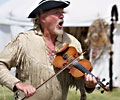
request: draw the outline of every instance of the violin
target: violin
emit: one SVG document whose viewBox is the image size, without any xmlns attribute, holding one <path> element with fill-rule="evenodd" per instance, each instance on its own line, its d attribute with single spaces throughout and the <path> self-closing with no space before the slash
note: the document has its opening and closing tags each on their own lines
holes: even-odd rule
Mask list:
<svg viewBox="0 0 120 100">
<path fill-rule="evenodd" d="M 90 62 L 88 61 L 90 60 L 84 59 L 80 59 L 79 56 L 85 52 L 82 52 L 81 54 L 77 52 L 76 48 L 72 46 L 69 46 L 69 44 L 67 44 L 61 48 L 57 51 L 56 52 L 56 56 L 53 62 L 54 67 L 60 68 L 60 70 L 56 73 L 53 75 L 48 79 L 38 86 L 37 85 L 36 90 L 42 86 L 54 77 L 58 75 L 62 72 L 67 68 L 70 70 L 70 73 L 73 77 L 78 78 L 82 78 L 80 77 L 84 76 L 85 73 L 92 75 L 97 81 L 97 82 L 104 90 L 109 91 L 109 87 L 108 86 L 103 84 L 98 78 L 94 76 L 91 72 L 93 68 Z M 20 100 L 23 100 L 27 97 L 25 97 Z"/>
<path fill-rule="evenodd" d="M 58 68 L 62 69 L 67 68 L 70 70 L 70 73 L 73 77 L 78 78 L 82 78 L 80 77 L 84 76 L 85 73 L 92 75 L 92 77 L 96 77 L 95 78 L 97 82 L 104 90 L 109 91 L 109 87 L 108 86 L 103 84 L 100 80 L 91 73 L 91 72 L 93 68 L 89 60 L 85 59 L 80 59 L 79 57 L 81 54 L 77 52 L 76 48 L 72 46 L 69 46 L 69 44 L 66 44 L 66 45 L 62 47 L 62 48 L 57 51 L 56 52 L 56 56 L 53 62 L 53 65 Z"/>
</svg>

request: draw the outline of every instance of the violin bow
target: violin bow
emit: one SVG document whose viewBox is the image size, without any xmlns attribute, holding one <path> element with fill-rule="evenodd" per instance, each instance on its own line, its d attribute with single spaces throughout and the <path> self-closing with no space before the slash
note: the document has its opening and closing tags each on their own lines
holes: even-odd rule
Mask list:
<svg viewBox="0 0 120 100">
<path fill-rule="evenodd" d="M 111 12 L 111 22 L 112 22 L 110 26 L 110 41 L 111 45 L 110 52 L 109 67 L 109 74 L 110 82 L 109 80 L 110 85 L 109 83 L 110 91 L 112 91 L 113 84 L 112 79 L 113 74 L 112 69 L 113 59 L 112 55 L 113 56 L 112 46 L 114 42 L 113 37 L 113 32 L 115 28 L 115 25 L 118 20 L 118 13 L 117 6 L 115 5 L 113 5 Z"/>
<path fill-rule="evenodd" d="M 76 58 L 72 61 L 66 66 L 58 71 L 58 72 L 54 74 L 48 79 L 38 86 L 37 85 L 36 90 L 42 86 L 54 77 L 57 76 L 66 69 L 74 62 L 74 60 L 78 59 L 81 55 L 82 54 L 86 53 L 88 50 L 84 50 L 86 51 L 81 52 L 77 58 Z M 25 97 L 24 97 L 20 100 L 25 100 L 27 98 Z"/>
</svg>

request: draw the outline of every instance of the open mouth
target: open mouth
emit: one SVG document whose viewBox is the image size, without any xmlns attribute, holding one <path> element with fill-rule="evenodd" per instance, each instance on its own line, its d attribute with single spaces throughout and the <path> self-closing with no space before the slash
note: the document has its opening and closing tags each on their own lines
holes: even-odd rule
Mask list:
<svg viewBox="0 0 120 100">
<path fill-rule="evenodd" d="M 63 21 L 60 21 L 58 24 L 59 29 L 61 29 L 63 26 Z"/>
</svg>

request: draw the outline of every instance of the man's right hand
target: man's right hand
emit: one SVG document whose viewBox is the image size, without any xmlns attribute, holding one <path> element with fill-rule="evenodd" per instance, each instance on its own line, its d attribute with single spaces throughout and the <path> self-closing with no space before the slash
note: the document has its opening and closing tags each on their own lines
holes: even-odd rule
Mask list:
<svg viewBox="0 0 120 100">
<path fill-rule="evenodd" d="M 31 96 L 36 92 L 36 88 L 35 88 L 31 85 L 26 84 L 21 82 L 17 82 L 19 83 L 15 83 L 17 84 L 15 85 L 17 89 L 23 91 L 25 95 L 26 99 L 27 98 Z"/>
</svg>

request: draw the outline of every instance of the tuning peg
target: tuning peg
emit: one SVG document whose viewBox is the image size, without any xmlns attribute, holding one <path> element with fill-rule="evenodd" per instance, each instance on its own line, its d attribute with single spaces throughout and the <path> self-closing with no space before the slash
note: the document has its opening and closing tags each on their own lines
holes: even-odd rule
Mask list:
<svg viewBox="0 0 120 100">
<path fill-rule="evenodd" d="M 109 82 L 107 82 L 106 85 L 109 85 Z"/>
<path fill-rule="evenodd" d="M 101 93 L 104 93 L 104 90 L 101 90 Z"/>
<path fill-rule="evenodd" d="M 103 82 L 107 79 L 103 78 L 102 81 Z"/>
<path fill-rule="evenodd" d="M 98 86 L 96 88 L 97 90 L 101 90 L 99 89 L 102 87 Z"/>
</svg>

